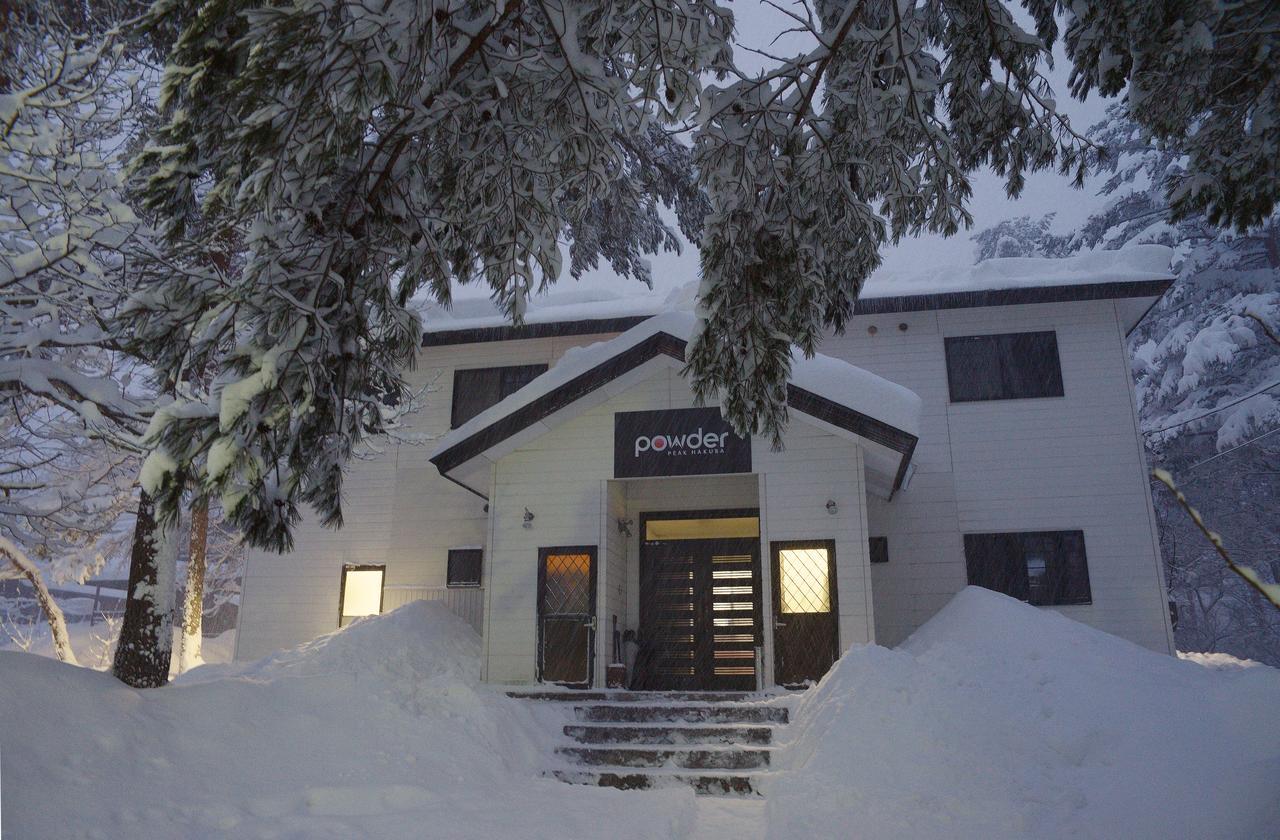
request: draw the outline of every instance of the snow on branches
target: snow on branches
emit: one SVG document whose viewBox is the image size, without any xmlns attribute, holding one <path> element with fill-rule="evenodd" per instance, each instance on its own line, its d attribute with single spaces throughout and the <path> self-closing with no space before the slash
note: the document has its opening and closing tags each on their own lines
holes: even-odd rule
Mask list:
<svg viewBox="0 0 1280 840">
<path fill-rule="evenodd" d="M 791 14 L 798 29 L 811 35 L 818 46 L 755 77 L 738 74 L 728 85 L 708 87 L 699 116 L 695 161 L 711 203 L 702 241 L 701 310 L 707 325 L 692 344 L 689 360 L 696 391 L 706 399 L 718 396 L 739 432 L 769 432 L 778 443 L 786 417 L 784 396 L 792 343 L 812 354 L 825 328 L 843 329 L 864 281 L 879 264 L 879 248 L 887 241 L 924 230 L 951 234 L 968 223 L 969 172 L 987 164 L 1006 177 L 1009 194 L 1019 193 L 1025 173 L 1054 165 L 1080 179 L 1095 147 L 1076 134 L 1054 108 L 1048 87 L 1038 69 L 1046 48 L 1035 36 L 1023 31 L 998 0 L 908 4 L 887 0 L 823 1 Z"/>
<path fill-rule="evenodd" d="M 825 330 L 842 328 L 884 242 L 924 230 L 952 233 L 968 223 L 969 173 L 990 165 L 1017 195 L 1026 173 L 1054 166 L 1079 180 L 1102 151 L 1068 125 L 1040 71 L 1065 23 L 1063 40 L 1074 65 L 1072 92 L 1116 93 L 1128 82 L 1133 114 L 1193 162 L 1176 185 L 1174 212 L 1197 208 L 1237 223 L 1258 217 L 1280 194 L 1274 154 L 1274 83 L 1266 69 L 1274 12 L 1258 1 L 1234 5 L 1026 1 L 1036 32 L 1025 31 L 1002 0 L 811 0 L 777 6 L 814 45 L 754 76 L 734 64 L 731 13 L 713 0 L 501 0 L 497 2 L 305 0 L 289 4 L 212 0 L 195 13 L 180 0 L 160 0 L 149 18 L 155 32 L 179 33 L 168 56 L 160 104 L 165 120 L 136 164 L 148 210 L 174 241 L 188 236 L 216 253 L 237 242 L 235 264 L 215 272 L 202 261 L 144 284 L 127 315 L 140 349 L 171 383 L 187 382 L 189 371 L 217 370 L 212 387 L 182 394 L 155 433 L 158 500 L 162 514 L 178 502 L 178 475 L 209 455 L 216 468 L 200 477 L 254 544 L 286 549 L 302 504 L 312 504 L 326 523 L 339 525 L 342 464 L 364 438 L 384 432 L 387 406 L 405 401 L 403 370 L 414 361 L 420 324 L 406 303 L 417 294 L 448 304 L 453 281 L 485 283 L 502 310 L 518 323 L 530 295 L 561 276 L 564 244 L 575 275 L 605 258 L 620 272 L 648 281 L 644 252 L 676 245 L 656 205 L 674 206 L 685 234 L 698 234 L 702 254 L 701 329 L 686 360 L 698 395 L 722 404 L 736 427 L 782 437 L 790 344 L 812 353 Z M 695 139 L 692 153 L 671 136 L 687 131 Z M 1213 64 L 1239 74 L 1229 86 Z M 1210 140 L 1231 155 L 1208 155 Z"/>
<path fill-rule="evenodd" d="M 603 259 L 647 281 L 643 251 L 676 243 L 655 212 L 658 198 L 675 206 L 685 230 L 695 232 L 702 203 L 695 188 L 663 185 L 660 172 L 688 166 L 687 153 L 657 128 L 691 116 L 697 106 L 702 74 L 727 68 L 731 15 L 714 1 L 425 3 L 394 0 L 377 7 L 345 0 L 310 0 L 282 6 L 215 0 L 191 18 L 185 4 L 164 1 L 153 9 L 154 26 L 181 25 L 160 96 L 167 121 L 135 164 L 145 180 L 145 204 L 173 237 L 200 236 L 214 250 L 230 236 L 243 243 L 243 261 L 231 272 L 162 277 L 137 294 L 127 316 L 140 345 L 173 382 L 214 362 L 219 373 L 208 393 L 179 399 L 152 428 L 151 441 L 174 465 L 156 464 L 160 507 L 176 508 L 181 483 L 166 479 L 208 454 L 203 482 L 253 544 L 286 549 L 302 503 L 313 505 L 324 523 L 339 525 L 343 465 L 361 439 L 385 431 L 385 407 L 407 397 L 401 372 L 413 363 L 421 326 L 408 301 L 420 292 L 447 303 L 454 280 L 485 282 L 504 311 L 518 321 L 529 294 L 561 273 L 561 241 L 568 239 L 574 273 Z M 204 230 L 192 235 L 185 220 L 199 216 Z"/>
<path fill-rule="evenodd" d="M 73 34 L 55 8 L 20 5 L 9 11 L 0 45 L 0 283 L 0 535 L 23 547 L 58 580 L 83 579 L 125 538 L 118 527 L 131 502 L 135 462 L 129 449 L 147 411 L 130 385 L 135 363 L 120 352 L 113 318 L 125 294 L 124 264 L 144 246 L 146 230 L 125 201 L 119 159 L 138 116 L 142 80 L 126 57 L 116 30 L 94 37 Z"/>
</svg>

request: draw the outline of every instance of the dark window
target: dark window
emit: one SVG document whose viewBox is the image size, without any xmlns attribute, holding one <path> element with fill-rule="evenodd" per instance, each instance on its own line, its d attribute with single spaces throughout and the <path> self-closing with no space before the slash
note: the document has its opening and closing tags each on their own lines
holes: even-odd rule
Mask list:
<svg viewBox="0 0 1280 840">
<path fill-rule="evenodd" d="M 1063 383 L 1055 332 L 1047 331 L 945 338 L 945 347 L 951 402 L 957 402 L 1064 396 Z"/>
<path fill-rule="evenodd" d="M 478 548 L 460 548 L 448 550 L 447 573 L 447 587 L 477 587 L 481 585 L 482 550 Z"/>
<path fill-rule="evenodd" d="M 887 563 L 889 559 L 888 544 L 887 537 L 869 537 L 870 553 L 870 563 Z"/>
<path fill-rule="evenodd" d="M 1078 531 L 977 534 L 965 534 L 964 539 L 968 583 L 997 591 L 1036 605 L 1091 604 L 1091 595 L 1083 532 Z"/>
<path fill-rule="evenodd" d="M 491 406 L 518 390 L 549 368 L 546 364 L 459 370 L 454 372 L 451 418 L 451 427 L 456 428 Z"/>
</svg>

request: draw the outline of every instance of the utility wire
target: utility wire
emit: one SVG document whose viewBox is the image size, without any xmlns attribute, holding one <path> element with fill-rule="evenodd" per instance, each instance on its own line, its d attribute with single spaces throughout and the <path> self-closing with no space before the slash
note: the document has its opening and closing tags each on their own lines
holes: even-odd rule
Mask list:
<svg viewBox="0 0 1280 840">
<path fill-rule="evenodd" d="M 1160 433 L 1174 429 L 1213 415 L 1279 386 L 1280 386 L 1280 379 L 1256 391 L 1192 418 L 1157 429 L 1142 433 L 1146 436 Z"/>
<path fill-rule="evenodd" d="M 1188 472 L 1208 463 L 1252 444 L 1277 432 L 1280 432 L 1280 427 L 1276 427 L 1264 433 L 1239 444 L 1236 446 L 1212 456 L 1188 467 L 1181 472 Z"/>
</svg>

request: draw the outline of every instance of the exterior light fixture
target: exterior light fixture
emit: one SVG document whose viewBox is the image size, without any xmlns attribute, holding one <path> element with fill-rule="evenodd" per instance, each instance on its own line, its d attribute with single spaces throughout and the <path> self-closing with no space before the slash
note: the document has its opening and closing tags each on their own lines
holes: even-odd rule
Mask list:
<svg viewBox="0 0 1280 840">
<path fill-rule="evenodd" d="M 838 507 L 837 503 L 833 499 L 829 499 L 826 503 L 825 507 L 830 515 L 836 515 L 838 512 Z"/>
<path fill-rule="evenodd" d="M 532 523 L 535 517 L 533 513 L 526 507 L 524 509 L 522 526 L 526 529 L 532 529 Z"/>
</svg>

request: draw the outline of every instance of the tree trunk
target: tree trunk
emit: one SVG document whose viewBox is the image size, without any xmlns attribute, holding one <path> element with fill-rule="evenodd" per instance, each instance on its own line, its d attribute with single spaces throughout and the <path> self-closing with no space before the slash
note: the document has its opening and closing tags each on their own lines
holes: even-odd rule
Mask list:
<svg viewBox="0 0 1280 840">
<path fill-rule="evenodd" d="M 48 590 L 38 569 L 15 544 L 6 538 L 0 536 L 0 555 L 24 577 L 29 581 L 35 592 L 38 603 L 50 627 L 55 653 L 61 661 L 74 665 L 78 665 L 69 637 L 64 615 Z"/>
<path fill-rule="evenodd" d="M 192 510 L 183 613 L 183 619 L 179 658 L 178 673 L 184 673 L 202 663 L 202 623 L 204 584 L 207 564 L 208 520 L 209 514 L 207 501 L 197 501 Z"/>
<path fill-rule="evenodd" d="M 167 683 L 172 651 L 177 537 L 178 528 L 176 521 L 165 529 L 156 519 L 153 499 L 144 491 L 140 491 L 132 550 L 126 607 L 114 658 L 113 673 L 118 679 L 136 688 L 158 687 Z"/>
</svg>

